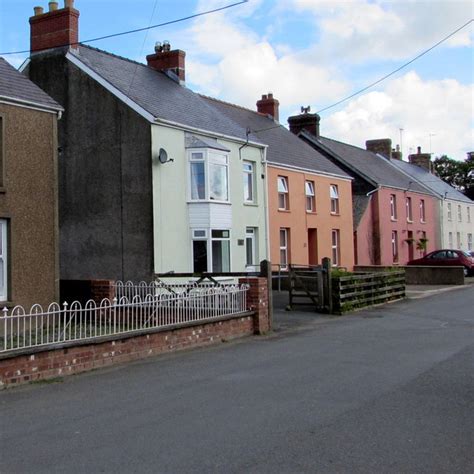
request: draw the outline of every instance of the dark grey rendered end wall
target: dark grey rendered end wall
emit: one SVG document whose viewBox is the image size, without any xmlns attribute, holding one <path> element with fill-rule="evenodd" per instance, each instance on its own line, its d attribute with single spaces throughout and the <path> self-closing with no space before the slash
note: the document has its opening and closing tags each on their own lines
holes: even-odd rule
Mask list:
<svg viewBox="0 0 474 474">
<path fill-rule="evenodd" d="M 153 272 L 153 232 L 151 154 L 151 128 L 148 122 L 75 66 L 67 61 L 61 53 L 34 56 L 28 68 L 28 76 L 66 109 L 59 123 L 59 216 L 60 238 L 60 277 L 67 280 L 95 279 L 150 280 Z"/>
</svg>

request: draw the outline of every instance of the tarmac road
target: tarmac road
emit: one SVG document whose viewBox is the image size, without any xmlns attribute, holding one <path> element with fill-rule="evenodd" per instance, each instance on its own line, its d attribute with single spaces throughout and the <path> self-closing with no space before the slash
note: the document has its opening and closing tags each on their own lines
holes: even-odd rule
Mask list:
<svg viewBox="0 0 474 474">
<path fill-rule="evenodd" d="M 338 318 L 311 318 L 301 314 L 300 325 L 284 327 L 270 336 L 252 338 L 211 348 L 163 356 L 142 362 L 68 378 L 58 383 L 32 385 L 0 392 L 0 473 L 186 473 L 190 472 L 261 473 L 474 473 L 474 290 L 464 288 L 422 299 L 404 301 Z"/>
</svg>

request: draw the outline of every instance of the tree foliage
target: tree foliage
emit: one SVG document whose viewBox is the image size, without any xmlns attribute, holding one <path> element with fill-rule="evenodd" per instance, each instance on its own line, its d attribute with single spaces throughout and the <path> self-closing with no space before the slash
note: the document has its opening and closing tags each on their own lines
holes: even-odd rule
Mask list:
<svg viewBox="0 0 474 474">
<path fill-rule="evenodd" d="M 474 185 L 474 154 L 469 154 L 467 159 L 464 161 L 459 161 L 452 159 L 445 155 L 437 158 L 433 161 L 434 169 L 436 173 L 441 179 L 455 188 L 467 194 L 471 192 Z"/>
</svg>

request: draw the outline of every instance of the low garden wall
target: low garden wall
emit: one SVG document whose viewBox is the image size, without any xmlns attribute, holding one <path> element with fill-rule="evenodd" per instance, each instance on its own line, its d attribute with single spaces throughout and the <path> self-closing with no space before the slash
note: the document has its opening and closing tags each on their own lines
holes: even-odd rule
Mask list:
<svg viewBox="0 0 474 474">
<path fill-rule="evenodd" d="M 429 266 L 408 266 L 395 267 L 375 266 L 356 266 L 355 271 L 382 272 L 392 269 L 397 268 L 403 269 L 405 272 L 406 284 L 411 285 L 464 285 L 465 282 L 463 268 L 459 266 L 445 266 L 441 267 Z"/>
<path fill-rule="evenodd" d="M 250 286 L 246 294 L 248 312 L 241 314 L 197 321 L 164 328 L 152 329 L 145 329 L 131 333 L 110 335 L 92 339 L 88 339 L 0 352 L 0 389 L 16 385 L 55 378 L 149 357 L 168 352 L 211 345 L 255 334 L 264 334 L 271 329 L 271 321 L 269 315 L 267 278 L 252 277 L 241 280 Z M 103 280 L 102 286 L 107 286 Z"/>
</svg>

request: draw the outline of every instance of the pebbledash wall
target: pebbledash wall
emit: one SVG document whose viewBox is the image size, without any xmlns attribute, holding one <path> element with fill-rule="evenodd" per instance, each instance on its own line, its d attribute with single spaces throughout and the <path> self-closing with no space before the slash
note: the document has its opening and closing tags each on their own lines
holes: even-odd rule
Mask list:
<svg viewBox="0 0 474 474">
<path fill-rule="evenodd" d="M 197 322 L 186 327 L 174 327 L 158 330 L 83 341 L 79 344 L 70 343 L 57 347 L 46 346 L 17 352 L 10 354 L 0 354 L 0 388 L 5 388 L 26 383 L 56 378 L 150 357 L 164 353 L 211 345 L 255 334 L 264 334 L 272 329 L 269 317 L 267 278 L 241 278 L 239 283 L 247 283 L 250 287 L 247 294 L 247 305 L 249 312 L 241 315 L 224 317 L 218 319 Z M 100 297 L 106 294 L 110 285 L 106 279 L 94 283 L 96 297 Z"/>
</svg>

